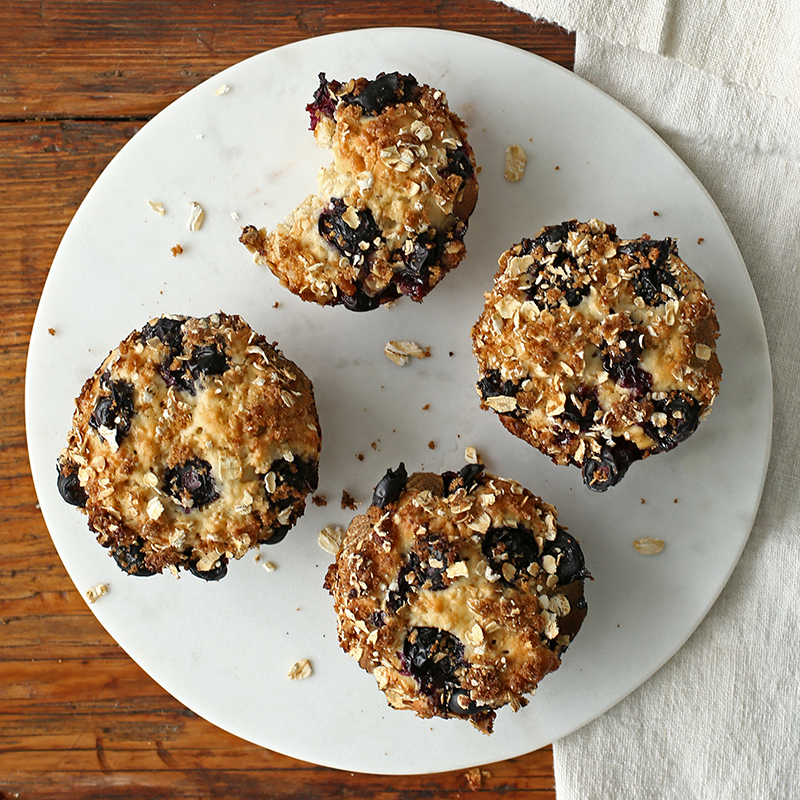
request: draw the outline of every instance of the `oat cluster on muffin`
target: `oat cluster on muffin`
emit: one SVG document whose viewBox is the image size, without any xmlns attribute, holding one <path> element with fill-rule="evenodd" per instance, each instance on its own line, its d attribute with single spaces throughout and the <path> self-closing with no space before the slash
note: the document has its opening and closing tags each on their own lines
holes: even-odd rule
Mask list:
<svg viewBox="0 0 800 800">
<path fill-rule="evenodd" d="M 317 193 L 309 196 L 271 233 L 251 225 L 245 227 L 239 240 L 291 291 L 303 299 L 325 305 L 341 304 L 354 311 L 367 311 L 405 295 L 419 302 L 465 256 L 464 235 L 478 196 L 475 159 L 462 120 L 449 109 L 445 94 L 406 75 L 395 72 L 379 74 L 375 80 L 360 78 L 341 83 L 320 73 L 320 84 L 308 108 L 316 143 L 332 150 L 333 162 L 319 173 Z"/>
<path fill-rule="evenodd" d="M 261 544 L 279 542 L 303 512 L 306 495 L 316 488 L 321 435 L 311 382 L 297 366 L 239 317 L 219 313 L 206 318 L 162 316 L 133 332 L 108 355 L 82 388 L 65 449 L 58 459 L 58 487 L 64 498 L 87 514 L 89 527 L 123 570 L 134 575 L 151 575 L 167 569 L 176 574 L 181 567 L 206 580 L 217 580 L 226 574 L 228 561 Z"/>
<path fill-rule="evenodd" d="M 482 465 L 469 464 L 459 472 L 407 474 L 403 463 L 395 470 L 389 470 L 376 487 L 369 510 L 353 519 L 324 583 L 334 599 L 340 646 L 374 677 L 392 707 L 412 710 L 422 717 L 467 718 L 481 731 L 490 734 L 497 709 L 508 704 L 516 710 L 524 705 L 542 678 L 559 667 L 562 655 L 578 631 L 587 612 L 582 583 L 588 575 L 579 542 L 558 524 L 556 510 L 519 484 L 484 472 Z"/>
<path fill-rule="evenodd" d="M 543 228 L 536 236 L 513 246 L 501 256 L 492 291 L 486 295 L 485 309 L 471 331 L 479 375 L 477 386 L 482 406 L 495 412 L 507 429 L 559 463 L 579 466 L 586 486 L 600 492 L 620 482 L 632 462 L 669 450 L 688 438 L 711 409 L 719 388 L 722 370 L 716 353 L 718 324 L 713 304 L 700 278 L 680 259 L 674 239 L 654 240 L 647 236 L 630 240 L 619 239 L 615 227 L 593 219 L 586 223 L 573 220 Z"/>
</svg>

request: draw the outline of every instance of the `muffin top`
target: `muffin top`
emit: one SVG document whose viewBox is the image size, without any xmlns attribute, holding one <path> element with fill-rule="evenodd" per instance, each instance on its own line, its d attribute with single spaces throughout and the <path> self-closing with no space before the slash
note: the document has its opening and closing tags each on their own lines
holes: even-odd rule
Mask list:
<svg viewBox="0 0 800 800">
<path fill-rule="evenodd" d="M 577 464 L 589 488 L 601 491 L 618 482 L 633 461 L 671 449 L 690 436 L 711 409 L 719 388 L 722 372 L 716 352 L 718 325 L 714 307 L 701 279 L 679 258 L 675 240 L 618 239 L 614 226 L 595 220 L 583 223 L 574 220 L 543 228 L 533 239 L 524 239 L 501 255 L 492 291 L 486 295 L 485 309 L 471 331 L 479 375 L 477 386 L 482 406 L 498 414 L 505 427 L 551 457 L 556 464 Z"/>
<path fill-rule="evenodd" d="M 533 692 L 541 679 L 560 665 L 560 658 L 579 629 L 586 613 L 582 582 L 588 576 L 579 543 L 557 522 L 557 511 L 517 483 L 484 472 L 481 465 L 468 465 L 458 473 L 407 475 L 403 464 L 396 470 L 390 470 L 376 488 L 370 508 L 351 522 L 335 562 L 328 570 L 325 585 L 333 596 L 341 647 L 373 674 L 392 707 L 412 709 L 421 717 L 464 717 L 485 733 L 491 732 L 496 709 L 509 703 L 515 710 L 528 703 L 525 695 Z"/>
<path fill-rule="evenodd" d="M 126 572 L 145 575 L 184 567 L 207 579 L 223 576 L 229 558 L 238 558 L 258 543 L 279 541 L 302 513 L 306 494 L 316 487 L 320 432 L 311 383 L 301 370 L 239 317 L 220 313 L 206 318 L 164 316 L 131 333 L 103 362 L 82 387 L 67 444 L 58 461 L 58 483 L 63 497 L 87 514 L 89 526 Z"/>
</svg>

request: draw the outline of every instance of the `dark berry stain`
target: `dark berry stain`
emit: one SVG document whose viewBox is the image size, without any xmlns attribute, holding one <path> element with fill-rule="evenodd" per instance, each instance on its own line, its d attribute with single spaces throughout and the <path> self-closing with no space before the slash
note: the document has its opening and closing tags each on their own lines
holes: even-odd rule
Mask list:
<svg viewBox="0 0 800 800">
<path fill-rule="evenodd" d="M 172 351 L 182 350 L 183 336 L 182 328 L 184 320 L 162 317 L 152 324 L 148 323 L 142 330 L 141 335 L 142 342 L 145 343 L 153 338 L 157 338 Z"/>
<path fill-rule="evenodd" d="M 100 389 L 109 392 L 99 396 L 88 423 L 96 429 L 104 428 L 115 431 L 115 440 L 118 446 L 130 430 L 131 420 L 135 412 L 133 401 L 133 386 L 124 380 L 113 380 L 107 370 L 100 378 Z"/>
<path fill-rule="evenodd" d="M 320 235 L 340 252 L 350 258 L 354 265 L 359 265 L 363 264 L 367 256 L 375 250 L 376 241 L 381 242 L 381 235 L 371 211 L 366 209 L 355 211 L 359 225 L 355 228 L 351 227 L 343 217 L 348 210 L 348 206 L 342 198 L 332 198 L 329 203 L 320 214 L 318 228 Z"/>
<path fill-rule="evenodd" d="M 501 396 L 515 397 L 520 390 L 520 386 L 509 379 L 505 380 L 502 379 L 499 370 L 493 369 L 486 372 L 484 377 L 478 381 L 477 386 L 482 398 L 485 400 L 492 397 Z M 497 413 L 515 417 L 519 415 L 519 409 L 514 409 L 513 411 Z"/>
<path fill-rule="evenodd" d="M 568 395 L 565 402 L 565 408 L 560 417 L 578 424 L 581 431 L 589 430 L 595 422 L 595 414 L 599 411 L 599 406 L 596 388 L 591 388 L 584 385 L 579 387 Z"/>
<path fill-rule="evenodd" d="M 384 476 L 375 487 L 371 503 L 372 505 L 382 509 L 387 505 L 397 500 L 405 487 L 408 479 L 408 475 L 404 464 L 402 461 L 396 470 L 388 469 Z"/>
<path fill-rule="evenodd" d="M 180 504 L 187 512 L 193 509 L 200 509 L 219 498 L 214 482 L 211 465 L 202 459 L 196 458 L 187 461 L 170 469 L 165 470 L 164 477 L 164 490 Z"/>
</svg>

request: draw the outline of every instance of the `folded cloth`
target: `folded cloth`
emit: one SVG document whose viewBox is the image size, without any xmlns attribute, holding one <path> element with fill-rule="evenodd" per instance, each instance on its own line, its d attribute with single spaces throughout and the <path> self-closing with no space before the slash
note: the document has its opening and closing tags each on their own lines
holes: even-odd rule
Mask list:
<svg viewBox="0 0 800 800">
<path fill-rule="evenodd" d="M 558 800 L 736 798 L 787 798 L 800 796 L 800 593 L 800 377 L 795 349 L 800 338 L 800 4 L 797 0 L 746 2 L 742 0 L 594 0 L 513 0 L 512 6 L 577 31 L 574 71 L 626 105 L 662 136 L 703 183 L 725 218 L 739 246 L 759 300 L 767 334 L 773 373 L 774 405 L 772 456 L 758 515 L 739 565 L 708 616 L 678 654 L 636 691 L 609 712 L 553 746 Z M 747 453 L 741 453 L 742 469 L 748 469 Z"/>
</svg>

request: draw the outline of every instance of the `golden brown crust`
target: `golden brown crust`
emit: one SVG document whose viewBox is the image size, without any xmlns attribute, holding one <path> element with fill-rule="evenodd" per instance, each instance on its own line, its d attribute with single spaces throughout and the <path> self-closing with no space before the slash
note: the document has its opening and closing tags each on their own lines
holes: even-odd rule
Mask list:
<svg viewBox="0 0 800 800">
<path fill-rule="evenodd" d="M 466 127 L 461 119 L 449 109 L 443 92 L 413 81 L 413 90 L 400 102 L 386 106 L 378 113 L 369 113 L 352 98 L 371 84 L 363 78 L 343 84 L 323 80 L 321 89 L 335 106 L 333 114 L 320 116 L 314 130 L 317 143 L 332 150 L 334 161 L 320 173 L 318 193 L 307 197 L 273 232 L 247 225 L 240 239 L 255 256 L 255 261 L 267 265 L 285 287 L 303 299 L 325 305 L 343 303 L 357 310 L 366 310 L 406 294 L 419 301 L 466 255 L 463 238 L 478 195 L 474 156 L 466 138 Z M 344 231 L 351 243 L 342 248 L 320 232 L 321 220 L 332 219 L 334 225 L 347 226 L 360 234 Z"/>
<path fill-rule="evenodd" d="M 518 710 L 543 677 L 558 668 L 561 655 L 579 629 L 587 610 L 582 591 L 586 573 L 578 543 L 557 525 L 557 510 L 516 483 L 467 467 L 464 481 L 455 474 L 414 473 L 396 498 L 380 507 L 374 504 L 351 522 L 335 562 L 329 569 L 324 584 L 333 596 L 341 647 L 375 676 L 391 707 L 413 709 L 420 717 L 466 717 L 482 731 L 490 733 L 496 709 L 507 704 Z"/>
<path fill-rule="evenodd" d="M 595 220 L 582 224 L 574 220 L 545 228 L 534 238 L 513 246 L 501 256 L 492 291 L 486 295 L 485 309 L 471 332 L 480 376 L 477 387 L 482 406 L 496 411 L 505 427 L 559 463 L 581 466 L 588 486 L 601 490 L 620 480 L 631 461 L 670 449 L 689 436 L 711 409 L 719 388 L 722 370 L 715 351 L 718 325 L 714 307 L 700 278 L 679 258 L 673 240 L 619 240 L 614 227 Z"/>
<path fill-rule="evenodd" d="M 229 558 L 237 558 L 260 543 L 279 540 L 303 512 L 306 493 L 316 488 L 320 433 L 311 383 L 299 368 L 238 317 L 220 313 L 207 318 L 163 317 L 130 334 L 106 359 L 82 388 L 66 446 L 59 459 L 59 487 L 71 479 L 72 483 L 64 498 L 80 506 L 99 542 L 110 550 L 122 568 L 134 574 L 148 574 L 184 566 L 206 578 L 220 577 Z"/>
</svg>

